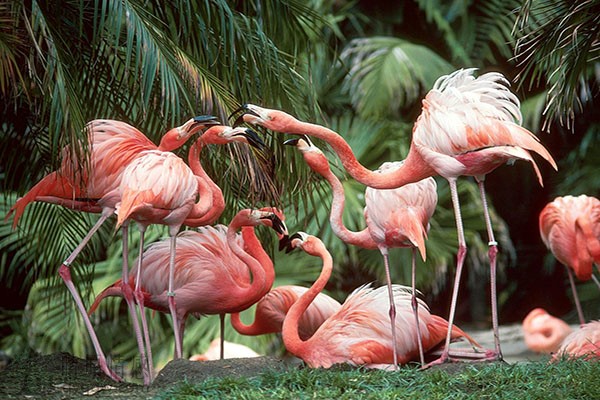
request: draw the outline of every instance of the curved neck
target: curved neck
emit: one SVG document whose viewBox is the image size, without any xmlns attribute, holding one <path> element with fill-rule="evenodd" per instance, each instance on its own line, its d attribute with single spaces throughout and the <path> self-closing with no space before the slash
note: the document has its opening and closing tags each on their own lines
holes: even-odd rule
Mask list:
<svg viewBox="0 0 600 400">
<path fill-rule="evenodd" d="M 261 292 L 264 288 L 266 279 L 266 275 L 265 271 L 258 260 L 239 246 L 237 238 L 237 232 L 243 224 L 240 223 L 240 217 L 236 216 L 231 222 L 227 231 L 227 240 L 232 252 L 240 258 L 250 270 L 252 277 L 252 281 L 250 285 L 244 288 L 238 288 L 237 295 L 244 299 L 244 303 L 241 303 L 239 309 L 240 311 L 250 306 L 256 301 L 249 303 L 248 299 L 255 296 L 257 292 Z M 258 243 L 261 248 L 260 243 L 256 237 L 252 228 L 249 230 Z"/>
<path fill-rule="evenodd" d="M 332 272 L 333 264 L 332 258 L 329 252 L 321 245 L 319 250 L 319 256 L 323 261 L 323 266 L 320 275 L 310 288 L 291 306 L 283 323 L 282 330 L 282 335 L 285 347 L 292 353 L 298 356 L 309 350 L 309 346 L 305 346 L 311 339 L 304 341 L 300 338 L 299 331 L 299 322 L 302 315 L 318 295 L 324 288 Z"/>
<path fill-rule="evenodd" d="M 379 189 L 390 189 L 399 187 L 409 183 L 413 183 L 428 177 L 437 175 L 433 168 L 428 165 L 412 144 L 403 165 L 398 169 L 386 172 L 375 172 L 368 169 L 361 164 L 356 158 L 351 148 L 348 144 L 339 134 L 328 128 L 314 124 L 295 120 L 294 123 L 286 127 L 285 133 L 305 134 L 311 136 L 316 137 L 325 141 L 329 144 L 338 156 L 347 172 L 356 180 L 364 185 Z"/>
<path fill-rule="evenodd" d="M 190 149 L 188 156 L 188 163 L 198 181 L 198 191 L 200 198 L 184 222 L 185 225 L 192 227 L 207 225 L 214 223 L 222 213 L 225 207 L 223 195 L 221 190 L 206 172 L 200 162 L 200 154 L 204 146 L 202 135 Z"/>
<path fill-rule="evenodd" d="M 252 227 L 242 227 L 242 237 L 244 241 L 244 250 L 258 261 L 262 266 L 265 273 L 265 280 L 263 289 L 256 292 L 248 297 L 248 307 L 257 302 L 267 294 L 271 288 L 275 279 L 275 273 L 272 260 L 264 249 L 256 236 Z M 242 322 L 239 313 L 233 313 L 231 316 L 231 325 L 240 333 L 246 335 L 257 335 L 267 333 L 260 321 L 256 319 L 251 325 L 247 325 Z"/>
<path fill-rule="evenodd" d="M 343 223 L 343 215 L 345 204 L 345 197 L 343 185 L 329 167 L 326 171 L 317 171 L 331 184 L 333 195 L 330 214 L 330 224 L 334 233 L 345 243 L 354 245 L 368 249 L 378 249 L 377 245 L 372 238 L 367 227 L 359 232 L 349 230 Z"/>
</svg>

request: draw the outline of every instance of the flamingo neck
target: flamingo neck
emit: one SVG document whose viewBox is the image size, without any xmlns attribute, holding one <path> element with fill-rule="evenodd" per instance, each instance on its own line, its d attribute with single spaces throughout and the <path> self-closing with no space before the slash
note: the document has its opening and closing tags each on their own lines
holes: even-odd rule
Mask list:
<svg viewBox="0 0 600 400">
<path fill-rule="evenodd" d="M 333 263 L 330 253 L 323 247 L 321 247 L 318 255 L 323 261 L 323 266 L 320 275 L 310 288 L 291 306 L 283 323 L 282 330 L 282 335 L 285 347 L 293 354 L 300 357 L 312 349 L 306 344 L 310 342 L 311 338 L 305 341 L 302 340 L 299 333 L 299 321 L 303 314 L 321 291 L 323 290 L 332 273 Z"/>
<path fill-rule="evenodd" d="M 364 185 L 379 189 L 390 189 L 399 187 L 436 175 L 435 171 L 429 166 L 415 148 L 411 145 L 409 152 L 402 166 L 394 170 L 383 172 L 378 172 L 372 171 L 363 166 L 356 158 L 351 148 L 342 136 L 330 129 L 319 125 L 296 120 L 286 127 L 285 133 L 304 134 L 318 138 L 327 142 L 338 156 L 347 172 L 356 180 Z"/>
<path fill-rule="evenodd" d="M 198 191 L 200 198 L 186 219 L 184 224 L 188 226 L 194 227 L 212 224 L 221 214 L 225 207 L 223 195 L 221 190 L 203 168 L 200 162 L 200 154 L 204 146 L 202 135 L 190 149 L 188 156 L 188 164 L 196 177 L 198 182 Z"/>
<path fill-rule="evenodd" d="M 317 171 L 328 181 L 332 188 L 333 196 L 330 214 L 330 224 L 336 236 L 346 243 L 369 249 L 378 249 L 377 245 L 373 240 L 367 228 L 357 232 L 349 230 L 343 223 L 343 215 L 345 204 L 345 195 L 343 186 L 339 179 L 335 175 L 329 167 L 325 170 L 321 171 Z"/>
<path fill-rule="evenodd" d="M 244 288 L 239 287 L 237 291 L 237 295 L 244 299 L 247 299 L 254 296 L 258 292 L 264 290 L 266 279 L 266 275 L 265 271 L 258 260 L 239 246 L 236 236 L 239 229 L 243 226 L 239 216 L 236 215 L 228 227 L 227 234 L 227 241 L 233 253 L 238 256 L 249 269 L 252 276 L 252 281 L 250 285 Z M 250 229 L 251 234 L 256 240 L 261 248 L 260 243 L 256 237 L 253 229 Z M 253 303 L 248 304 L 248 300 L 242 305 L 246 305 L 246 307 L 240 307 L 240 310 L 247 308 Z"/>
</svg>

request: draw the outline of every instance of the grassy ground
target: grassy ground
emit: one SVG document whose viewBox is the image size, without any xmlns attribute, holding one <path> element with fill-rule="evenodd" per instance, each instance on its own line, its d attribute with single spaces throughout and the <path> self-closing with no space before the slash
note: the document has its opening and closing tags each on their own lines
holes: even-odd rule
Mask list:
<svg viewBox="0 0 600 400">
<path fill-rule="evenodd" d="M 451 366 L 422 371 L 407 366 L 396 372 L 338 369 L 326 370 L 294 369 L 284 372 L 265 372 L 258 376 L 247 378 L 208 379 L 198 384 L 187 382 L 156 394 L 161 399 L 183 398 L 232 399 L 404 399 L 582 399 L 600 399 L 600 362 L 568 361 L 550 364 L 544 361 L 514 364 L 496 363 L 492 364 Z"/>
</svg>

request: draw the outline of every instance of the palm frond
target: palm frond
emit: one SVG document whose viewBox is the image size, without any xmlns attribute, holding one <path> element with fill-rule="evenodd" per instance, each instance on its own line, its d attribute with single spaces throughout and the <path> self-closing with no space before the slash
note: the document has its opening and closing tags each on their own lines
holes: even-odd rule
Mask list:
<svg viewBox="0 0 600 400">
<path fill-rule="evenodd" d="M 341 55 L 342 60 L 349 65 L 349 71 L 345 86 L 357 111 L 364 115 L 398 115 L 400 109 L 414 102 L 421 97 L 426 88 L 430 88 L 438 77 L 453 70 L 452 66 L 437 54 L 426 47 L 392 37 L 373 37 L 352 40 Z"/>
<path fill-rule="evenodd" d="M 593 87 L 598 84 L 597 68 L 600 55 L 600 3 L 593 0 L 574 2 L 563 0 L 552 0 L 536 1 L 524 0 L 515 25 L 515 33 L 518 37 L 515 48 L 515 55 L 521 70 L 519 77 L 522 85 L 529 80 L 530 85 L 549 85 L 545 115 L 545 129 L 549 128 L 549 123 L 556 119 L 562 124 L 572 129 L 575 115 L 582 111 L 582 107 L 593 99 Z"/>
</svg>

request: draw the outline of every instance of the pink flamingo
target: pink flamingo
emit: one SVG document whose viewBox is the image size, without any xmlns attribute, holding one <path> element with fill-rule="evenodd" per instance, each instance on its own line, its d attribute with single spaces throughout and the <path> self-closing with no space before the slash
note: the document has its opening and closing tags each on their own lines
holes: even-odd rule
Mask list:
<svg viewBox="0 0 600 400">
<path fill-rule="evenodd" d="M 600 321 L 591 321 L 581 326 L 578 330 L 577 330 L 568 335 L 564 340 L 560 348 L 553 356 L 552 361 L 557 361 L 565 358 L 570 359 L 580 358 L 589 361 L 600 361 Z"/>
<path fill-rule="evenodd" d="M 239 312 L 231 314 L 231 323 L 235 330 L 242 334 L 251 336 L 281 332 L 284 319 L 290 308 L 308 289 L 304 287 L 295 285 L 285 285 L 274 288 L 258 301 L 255 311 L 254 322 L 248 326 L 241 321 Z M 321 324 L 342 307 L 338 301 L 323 293 L 319 293 L 307 309 L 300 319 L 298 328 L 301 339 L 305 340 L 311 337 Z"/>
<path fill-rule="evenodd" d="M 558 197 L 546 205 L 539 215 L 539 226 L 541 238 L 547 247 L 553 254 L 567 269 L 571 287 L 579 318 L 580 324 L 584 325 L 585 321 L 574 280 L 573 273 L 582 281 L 593 279 L 600 288 L 599 282 L 593 274 L 593 264 L 600 265 L 600 199 L 584 195 L 575 197 L 571 196 Z"/>
<path fill-rule="evenodd" d="M 200 209 L 199 214 L 207 213 L 206 202 L 201 199 L 195 204 L 196 195 L 202 182 L 184 162 L 173 153 L 156 150 L 148 150 L 130 163 L 124 171 L 119 188 L 107 194 L 101 199 L 101 203 L 116 204 L 115 208 L 118 215 L 117 226 L 132 219 L 138 222 L 142 236 L 147 226 L 152 223 L 168 225 L 171 239 L 171 250 L 169 282 L 172 287 L 176 246 L 176 235 L 187 217 L 196 218 L 196 213 L 192 214 L 195 206 Z M 240 141 L 248 143 L 247 137 L 243 134 L 248 130 L 240 131 L 236 128 L 219 126 L 210 128 L 199 140 L 206 140 L 205 135 L 211 138 L 220 138 L 218 144 L 226 143 L 221 136 L 212 133 L 236 132 L 230 136 L 230 141 Z M 174 329 L 177 357 L 181 357 L 181 343 L 177 338 L 179 337 L 174 292 L 169 290 L 170 306 Z M 143 256 L 139 256 L 138 261 L 138 279 L 140 276 Z M 140 284 L 139 278 L 136 282 L 136 293 Z M 212 196 L 206 196 L 212 201 Z"/>
<path fill-rule="evenodd" d="M 522 323 L 522 327 L 524 335 L 524 340 L 528 348 L 533 351 L 539 353 L 553 353 L 557 351 L 565 338 L 572 332 L 571 327 L 562 320 L 551 315 L 545 310 L 541 308 L 535 308 L 526 316 Z"/>
<path fill-rule="evenodd" d="M 70 270 L 71 265 L 93 235 L 114 211 L 114 204 L 100 204 L 100 198 L 119 187 L 123 172 L 128 164 L 138 157 L 143 151 L 152 150 L 170 151 L 182 146 L 192 135 L 217 122 L 213 116 L 199 116 L 191 119 L 181 126 L 170 130 L 163 137 L 158 147 L 141 132 L 129 124 L 120 121 L 99 119 L 91 121 L 87 124 L 89 159 L 87 168 L 71 158 L 68 148 L 63 149 L 63 157 L 60 169 L 47 175 L 14 204 L 7 214 L 6 219 L 14 214 L 13 227 L 14 229 L 28 204 L 35 201 L 44 201 L 76 210 L 101 214 L 100 218 L 75 249 L 62 264 L 58 272 L 74 299 L 86 326 L 96 353 L 100 368 L 108 376 L 117 381 L 123 380 L 108 367 L 105 356 L 86 312 L 82 301 L 72 281 Z M 127 226 L 123 226 L 123 237 L 127 238 Z M 123 264 L 123 275 L 127 275 L 127 265 Z M 126 242 L 124 242 L 124 252 L 126 255 Z"/>
<path fill-rule="evenodd" d="M 386 321 L 390 317 L 381 311 L 387 300 L 386 286 L 374 290 L 366 285 L 355 290 L 346 300 L 340 310 L 326 320 L 309 340 L 301 340 L 298 329 L 299 319 L 317 295 L 325 286 L 331 274 L 333 261 L 331 256 L 320 239 L 300 231 L 289 238 L 289 247 L 300 248 L 308 254 L 322 258 L 323 268 L 319 277 L 307 292 L 303 294 L 289 310 L 283 324 L 282 333 L 284 343 L 288 351 L 302 359 L 308 366 L 328 368 L 334 364 L 345 363 L 373 368 L 388 368 L 393 362 L 393 356 L 391 330 Z M 393 284 L 395 301 L 399 312 L 396 321 L 396 327 L 399 335 L 396 350 L 399 363 L 404 364 L 418 358 L 418 345 L 416 339 L 416 329 L 411 307 L 411 294 L 407 287 Z M 442 342 L 448 330 L 448 322 L 437 316 L 430 314 L 426 306 L 423 302 L 419 308 L 422 340 L 425 351 L 429 351 Z M 452 337 L 456 339 L 464 337 L 472 343 L 477 345 L 469 336 L 457 327 L 454 327 Z"/>
<path fill-rule="evenodd" d="M 243 121 L 262 126 L 273 131 L 314 136 L 327 142 L 340 158 L 344 167 L 351 176 L 365 185 L 379 189 L 392 189 L 436 175 L 442 176 L 449 181 L 459 241 L 455 278 L 449 316 L 449 325 L 453 324 L 462 269 L 466 253 L 466 247 L 456 183 L 458 176 L 474 176 L 479 186 L 489 240 L 492 322 L 494 334 L 495 350 L 487 353 L 485 359 L 502 359 L 498 330 L 496 287 L 496 265 L 497 243 L 494 238 L 485 195 L 484 179 L 486 175 L 503 164 L 523 160 L 531 162 L 540 183 L 543 184 L 540 172 L 529 151 L 535 152 L 546 160 L 556 169 L 556 163 L 548 152 L 531 132 L 520 126 L 522 120 L 519 100 L 507 87 L 507 81 L 502 74 L 493 72 L 474 77 L 474 69 L 461 69 L 449 75 L 439 78 L 423 101 L 423 109 L 413 128 L 413 136 L 407 157 L 400 168 L 377 172 L 369 170 L 359 163 L 349 146 L 340 135 L 325 127 L 300 121 L 282 111 L 263 108 L 249 104 L 242 106 L 244 112 L 235 123 Z M 449 358 L 449 349 L 451 334 L 449 329 L 444 350 L 439 359 L 429 365 L 446 362 Z"/>
<path fill-rule="evenodd" d="M 281 235 L 287 235 L 287 229 L 279 216 L 280 212 L 271 208 L 265 208 L 258 210 L 244 209 L 233 218 L 228 227 L 222 225 L 201 227 L 198 231 L 186 230 L 177 235 L 177 247 L 171 281 L 167 278 L 170 276 L 171 240 L 164 240 L 151 244 L 144 253 L 144 267 L 139 271 L 139 263 L 132 269 L 126 284 L 131 288 L 141 281 L 139 289 L 142 294 L 144 306 L 161 312 L 171 312 L 173 294 L 178 298 L 175 309 L 178 327 L 175 340 L 181 343 L 186 321 L 189 314 L 200 315 L 222 314 L 242 311 L 258 301 L 270 288 L 267 283 L 265 269 L 272 269 L 272 261 L 263 266 L 260 262 L 270 258 L 263 248 L 253 229 L 244 229 L 244 235 L 235 234 L 241 227 L 269 226 Z M 123 296 L 123 283 L 119 280 L 99 294 L 90 309 L 91 314 L 104 297 L 111 296 Z M 176 356 L 181 358 L 181 344 L 176 349 Z"/>
<path fill-rule="evenodd" d="M 421 362 L 424 365 L 424 355 L 420 338 L 417 308 L 418 304 L 416 294 L 416 250 L 418 249 L 424 261 L 426 257 L 425 239 L 429 228 L 429 221 L 437 204 L 437 186 L 434 179 L 430 177 L 415 183 L 408 184 L 399 188 L 383 190 L 367 187 L 365 193 L 366 206 L 364 212 L 367 228 L 359 232 L 350 231 L 344 225 L 342 220 L 345 201 L 343 185 L 331 170 L 327 158 L 305 135 L 300 138 L 287 140 L 285 144 L 294 145 L 299 149 L 310 168 L 325 178 L 331 184 L 333 195 L 330 217 L 330 224 L 335 234 L 346 243 L 355 245 L 368 249 L 379 248 L 384 260 L 390 305 L 389 309 L 392 333 L 392 341 L 396 344 L 395 323 L 395 308 L 389 264 L 388 247 L 409 247 L 412 251 L 412 283 L 413 297 L 412 302 L 416 323 Z M 384 163 L 378 171 L 383 171 L 400 167 L 402 162 Z M 394 351 L 394 360 L 398 359 Z"/>
</svg>

